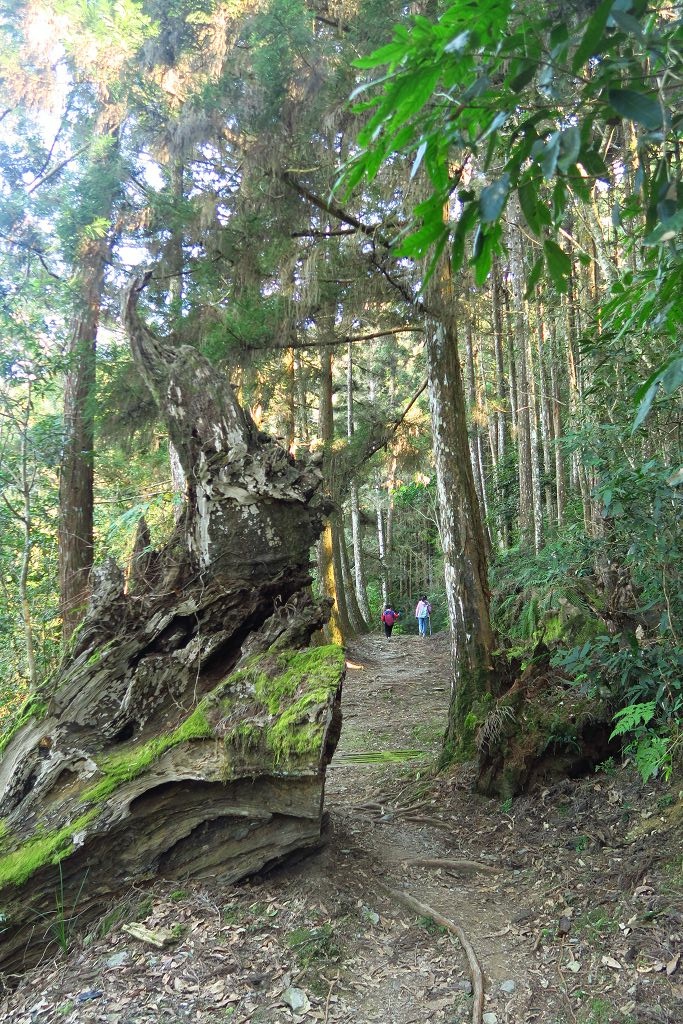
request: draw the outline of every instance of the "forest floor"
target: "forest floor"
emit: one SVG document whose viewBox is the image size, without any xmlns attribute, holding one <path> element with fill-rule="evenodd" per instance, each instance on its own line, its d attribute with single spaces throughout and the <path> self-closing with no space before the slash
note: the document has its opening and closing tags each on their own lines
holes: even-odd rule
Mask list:
<svg viewBox="0 0 683 1024">
<path fill-rule="evenodd" d="M 679 1024 L 683 1019 L 683 807 L 679 784 L 642 787 L 632 773 L 610 762 L 585 779 L 552 781 L 530 794 L 504 803 L 472 793 L 473 765 L 438 774 L 434 771 L 449 698 L 448 643 L 444 633 L 430 638 L 370 636 L 351 645 L 343 700 L 344 726 L 338 751 L 328 771 L 326 802 L 329 818 L 325 844 L 314 854 L 264 876 L 228 888 L 212 883 L 157 883 L 130 890 L 95 927 L 79 932 L 78 909 L 63 908 L 44 927 L 55 935 L 51 952 L 0 1003 L 0 1017 L 7 1024 L 145 1024 L 149 1022 L 343 1024 L 466 1024 L 474 1014 L 469 962 L 458 939 L 428 916 L 405 908 L 406 893 L 458 924 L 470 942 L 484 976 L 483 1024 Z M 169 932 L 174 944 L 157 950 L 124 931 L 126 921 Z"/>
</svg>

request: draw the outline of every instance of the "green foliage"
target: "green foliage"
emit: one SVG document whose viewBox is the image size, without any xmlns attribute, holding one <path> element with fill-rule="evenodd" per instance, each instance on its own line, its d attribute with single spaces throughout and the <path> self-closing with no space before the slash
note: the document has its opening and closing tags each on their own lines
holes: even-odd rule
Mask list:
<svg viewBox="0 0 683 1024">
<path fill-rule="evenodd" d="M 609 693 L 613 703 L 621 705 L 614 717 L 615 725 L 611 738 L 622 736 L 628 740 L 626 752 L 632 756 L 644 782 L 660 772 L 668 778 L 672 772 L 674 755 L 680 744 L 680 722 L 683 715 L 683 648 L 672 645 L 664 639 L 639 644 L 635 636 L 626 637 L 601 637 L 555 656 L 553 664 L 562 668 L 589 693 Z"/>
<path fill-rule="evenodd" d="M 604 631 L 605 627 L 591 607 L 597 598 L 590 576 L 592 565 L 592 544 L 570 530 L 567 535 L 543 547 L 535 557 L 518 547 L 499 553 L 491 568 L 492 599 L 492 619 L 498 635 L 510 645 L 511 653 L 526 661 L 531 658 L 537 645 L 542 642 L 547 647 L 565 647 L 585 632 L 593 635 Z"/>
<path fill-rule="evenodd" d="M 420 15 L 395 27 L 392 41 L 356 63 L 361 70 L 381 69 L 378 76 L 358 86 L 351 98 L 363 100 L 354 108 L 365 117 L 358 138 L 359 148 L 344 168 L 340 181 L 349 193 L 363 180 L 373 182 L 382 168 L 405 156 L 412 160 L 411 177 L 423 168 L 431 194 L 414 208 L 409 224 L 393 239 L 395 255 L 428 261 L 427 278 L 448 246 L 454 271 L 464 264 L 470 239 L 475 282 L 481 285 L 491 270 L 493 253 L 501 247 L 500 221 L 512 196 L 543 249 L 529 274 L 529 293 L 544 275 L 559 294 L 567 291 L 572 259 L 558 244 L 559 231 L 573 201 L 591 204 L 595 185 L 615 184 L 622 165 L 607 165 L 601 151 L 605 135 L 620 121 L 636 126 L 640 160 L 634 191 L 627 203 L 633 237 L 653 248 L 643 274 L 656 277 L 659 286 L 680 296 L 681 259 L 675 242 L 683 225 L 683 190 L 676 161 L 678 86 L 658 89 L 656 76 L 678 81 L 680 26 L 664 12 L 633 0 L 603 0 L 584 27 L 575 19 L 560 23 L 542 7 L 521 10 L 510 0 L 492 0 L 476 7 L 454 0 L 434 22 Z M 635 428 L 643 421 L 660 389 L 670 395 L 683 382 L 679 316 L 677 332 L 664 331 L 675 351 L 651 373 L 638 392 Z M 632 319 L 639 314 L 633 296 L 623 291 L 613 299 L 613 312 Z M 664 313 L 670 308 L 654 294 L 642 302 L 642 321 L 654 303 Z M 480 174 L 464 185 L 464 172 L 472 160 Z M 443 218 L 447 203 L 457 216 L 453 225 Z M 650 148 L 658 154 L 656 163 L 648 158 Z"/>
<path fill-rule="evenodd" d="M 53 913 L 39 913 L 40 917 L 47 921 L 49 930 L 62 953 L 66 954 L 71 946 L 77 918 L 76 910 L 87 878 L 87 870 L 84 875 L 70 909 L 66 908 L 63 876 L 62 871 L 61 860 L 58 864 L 59 876 L 59 882 L 55 895 L 55 908 Z"/>
<path fill-rule="evenodd" d="M 258 128 L 263 129 L 277 122 L 282 115 L 283 107 L 291 97 L 296 70 L 315 44 L 311 12 L 301 0 L 273 0 L 264 12 L 254 17 L 248 39 L 253 49 L 253 74 L 262 91 Z"/>
<path fill-rule="evenodd" d="M 490 2 L 475 9 L 457 0 L 434 23 L 417 14 L 410 28 L 395 26 L 393 41 L 355 64 L 362 69 L 385 68 L 381 76 L 358 87 L 353 98 L 370 94 L 356 109 L 370 115 L 359 136 L 360 151 L 346 168 L 344 182 L 350 190 L 364 177 L 373 180 L 382 164 L 394 154 L 415 154 L 413 173 L 423 164 L 434 193 L 415 209 L 415 221 L 400 240 L 399 254 L 421 258 L 431 249 L 442 250 L 449 234 L 440 214 L 445 200 L 456 194 L 462 209 L 452 248 L 455 268 L 462 264 L 464 235 L 476 229 L 481 237 L 502 214 L 509 196 L 516 191 L 532 231 L 540 236 L 543 227 L 557 227 L 562 221 L 571 191 L 587 200 L 590 183 L 610 176 L 600 153 L 601 128 L 618 116 L 642 127 L 641 145 L 656 144 L 670 127 L 669 113 L 649 78 L 652 58 L 663 73 L 677 60 L 676 37 L 678 28 L 666 19 L 653 18 L 644 6 L 636 5 L 627 13 L 639 32 L 613 31 L 614 17 L 624 16 L 623 5 L 604 0 L 582 31 L 573 25 L 559 24 L 541 8 L 521 14 L 509 0 Z M 484 169 L 504 167 L 479 193 L 460 187 L 462 168 L 469 153 L 477 155 Z M 545 242 L 547 273 L 559 291 L 566 290 L 567 258 L 553 242 Z M 650 218 L 658 222 L 659 191 L 643 181 L 641 198 Z M 474 268 L 488 259 L 484 248 L 475 246 Z M 547 185 L 553 188 L 550 211 L 545 201 Z M 673 164 L 667 178 L 674 179 Z"/>
</svg>

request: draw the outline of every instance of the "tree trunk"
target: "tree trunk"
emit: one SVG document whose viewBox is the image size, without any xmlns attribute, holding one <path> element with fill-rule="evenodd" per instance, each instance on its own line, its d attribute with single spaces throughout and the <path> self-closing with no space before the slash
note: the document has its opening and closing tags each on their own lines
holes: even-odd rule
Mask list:
<svg viewBox="0 0 683 1024">
<path fill-rule="evenodd" d="M 492 287 L 492 295 L 497 404 L 496 421 L 496 436 L 495 481 L 497 498 L 500 510 L 498 518 L 498 540 L 500 548 L 507 549 L 509 542 L 508 523 L 504 508 L 504 492 L 501 480 L 504 469 L 508 431 L 506 420 L 506 408 L 509 404 L 505 374 L 502 285 L 499 261 L 494 257 Z"/>
<path fill-rule="evenodd" d="M 514 329 L 517 385 L 517 430 L 519 497 L 519 526 L 520 542 L 523 548 L 531 549 L 535 542 L 532 465 L 531 452 L 531 397 L 528 376 L 525 305 L 523 291 L 524 269 L 522 238 L 517 214 L 511 224 L 512 275 L 514 306 Z"/>
<path fill-rule="evenodd" d="M 478 409 L 472 325 L 471 317 L 467 315 L 465 331 L 466 373 L 467 385 L 470 459 L 472 463 L 474 484 L 479 502 L 480 516 L 483 526 L 487 558 L 490 554 L 491 547 L 490 538 L 486 524 L 487 507 L 484 476 L 480 426 Z"/>
<path fill-rule="evenodd" d="M 83 615 L 89 592 L 89 578 L 94 556 L 94 426 L 96 371 L 96 339 L 103 295 L 106 268 L 111 259 L 112 239 L 110 230 L 102 237 L 83 235 L 78 252 L 79 264 L 76 279 L 77 304 L 67 355 L 67 371 L 64 396 L 63 448 L 60 468 L 58 545 L 59 555 L 60 608 L 62 622 L 62 641 L 66 644 Z M 111 169 L 118 158 L 118 128 L 100 141 L 111 141 L 91 170 L 93 188 L 96 171 L 102 179 L 98 216 L 109 224 L 120 184 L 118 177 Z"/>
<path fill-rule="evenodd" d="M 370 615 L 364 566 L 358 484 L 355 473 L 349 482 L 352 540 L 354 559 L 354 581 L 356 598 L 362 618 L 367 629 L 370 621 Z M 350 341 L 347 346 L 347 439 L 350 441 L 355 431 L 354 415 L 353 376 L 353 346 Z"/>
<path fill-rule="evenodd" d="M 540 420 L 542 443 L 544 480 L 544 489 L 547 521 L 549 524 L 555 522 L 556 518 L 554 507 L 554 494 L 552 484 L 552 458 L 553 426 L 551 410 L 551 402 L 548 383 L 548 350 L 546 334 L 545 313 L 543 304 L 539 301 L 537 305 L 538 324 L 537 337 L 539 393 L 540 409 L 541 415 Z"/>
<path fill-rule="evenodd" d="M 344 527 L 344 513 L 339 512 L 339 555 L 341 563 L 342 577 L 346 599 L 346 608 L 353 633 L 356 636 L 368 632 L 368 622 L 360 610 L 356 597 L 348 554 L 348 548 L 346 544 L 346 531 Z"/>
<path fill-rule="evenodd" d="M 530 338 L 530 331 L 527 343 L 528 393 L 529 397 L 528 406 L 531 477 L 532 481 L 532 499 L 534 531 L 534 547 L 537 555 L 543 544 L 543 520 L 541 482 L 541 470 L 539 458 L 539 440 L 538 436 L 539 408 L 538 393 L 534 368 L 533 350 Z"/>
<path fill-rule="evenodd" d="M 370 611 L 367 592 L 367 586 L 363 553 L 360 509 L 357 480 L 353 478 L 350 482 L 350 497 L 351 519 L 354 558 L 353 563 L 355 588 L 358 605 L 366 625 L 370 624 Z"/>
<path fill-rule="evenodd" d="M 28 590 L 28 582 L 33 542 L 32 504 L 31 497 L 32 483 L 28 462 L 29 430 L 32 407 L 32 384 L 30 378 L 26 385 L 25 415 L 21 424 L 20 445 L 20 486 L 23 508 L 19 518 L 22 524 L 23 546 L 19 577 L 19 590 L 25 641 L 27 673 L 31 691 L 35 690 L 38 681 L 32 613 Z"/>
<path fill-rule="evenodd" d="M 558 528 L 563 526 L 566 497 L 564 461 L 560 442 L 563 437 L 562 401 L 560 393 L 558 347 L 556 332 L 556 322 L 554 318 L 551 322 L 551 336 L 550 373 L 552 400 L 551 406 L 553 429 L 555 466 L 556 518 Z"/>
<path fill-rule="evenodd" d="M 472 756 L 474 749 L 474 733 L 482 712 L 494 692 L 495 682 L 492 654 L 494 643 L 489 614 L 486 549 L 469 449 L 463 383 L 450 305 L 446 306 L 434 285 L 428 304 L 439 311 L 439 317 L 429 316 L 426 321 L 426 348 L 431 420 L 440 511 L 439 522 L 444 561 L 446 594 L 451 625 L 453 667 L 452 692 L 443 758 L 446 762 L 457 756 Z"/>
<path fill-rule="evenodd" d="M 331 515 L 324 528 L 319 549 L 319 576 L 324 594 L 331 602 L 331 611 L 328 629 L 330 638 L 335 643 L 341 644 L 351 633 L 342 582 L 340 557 L 333 516 Z M 321 380 L 318 430 L 324 453 L 324 475 L 327 491 L 332 503 L 336 505 L 339 497 L 336 482 L 336 458 L 332 446 L 334 435 L 332 356 L 331 348 L 323 348 L 321 352 Z"/>
<path fill-rule="evenodd" d="M 185 516 L 154 562 L 154 572 L 125 593 L 123 573 L 110 561 L 97 570 L 89 610 L 74 645 L 73 656 L 58 678 L 38 693 L 17 731 L 5 739 L 0 769 L 0 811 L 5 823 L 0 852 L 0 899 L 4 915 L 0 968 L 10 971 L 39 957 L 41 940 L 34 921 L 53 912 L 55 891 L 67 907 L 78 901 L 80 920 L 98 912 L 122 883 L 160 873 L 175 878 L 209 873 L 230 882 L 319 841 L 324 773 L 339 731 L 338 694 L 344 655 L 338 647 L 305 648 L 313 632 L 322 627 L 327 607 L 312 603 L 308 559 L 328 507 L 316 496 L 322 475 L 311 462 L 295 462 L 285 449 L 259 432 L 237 402 L 229 383 L 192 347 L 163 344 L 144 327 L 136 312 L 137 285 L 126 295 L 125 320 L 136 365 L 158 400 L 189 484 Z"/>
<path fill-rule="evenodd" d="M 96 337 L 99 321 L 105 270 L 111 254 L 111 243 L 109 238 L 88 241 L 83 247 L 79 294 L 81 308 L 74 322 L 67 356 L 68 364 L 64 397 L 64 442 L 60 469 L 59 500 L 60 513 L 58 535 L 60 592 L 60 611 L 62 619 L 62 640 L 66 644 L 83 615 L 89 591 L 89 577 L 93 562 L 94 456 L 94 395 L 96 376 Z"/>
</svg>

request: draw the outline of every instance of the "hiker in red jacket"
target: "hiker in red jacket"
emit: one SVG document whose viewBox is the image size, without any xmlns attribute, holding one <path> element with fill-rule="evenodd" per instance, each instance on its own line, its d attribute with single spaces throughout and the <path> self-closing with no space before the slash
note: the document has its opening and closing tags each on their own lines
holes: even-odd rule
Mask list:
<svg viewBox="0 0 683 1024">
<path fill-rule="evenodd" d="M 400 614 L 392 608 L 391 605 L 387 605 L 384 610 L 381 617 L 384 624 L 386 638 L 391 638 L 393 627 Z"/>
</svg>

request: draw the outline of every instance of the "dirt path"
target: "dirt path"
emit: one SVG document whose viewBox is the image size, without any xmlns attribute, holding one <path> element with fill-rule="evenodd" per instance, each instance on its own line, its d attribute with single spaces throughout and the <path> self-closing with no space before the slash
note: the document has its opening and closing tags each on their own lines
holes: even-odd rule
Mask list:
<svg viewBox="0 0 683 1024">
<path fill-rule="evenodd" d="M 683 1017 L 681 805 L 676 791 L 657 786 L 646 791 L 612 764 L 590 779 L 549 783 L 545 789 L 503 805 L 471 793 L 472 767 L 434 775 L 449 696 L 448 645 L 446 636 L 386 638 L 374 635 L 349 647 L 342 740 L 328 773 L 326 804 L 330 819 L 325 844 L 315 855 L 237 887 L 223 888 L 208 880 L 178 888 L 161 883 L 132 890 L 95 929 L 78 936 L 78 907 L 35 925 L 54 937 L 54 956 L 28 975 L 0 1007 L 8 1024 L 96 1024 L 295 1022 L 411 1024 L 464 1024 L 474 1017 L 470 970 L 461 944 L 431 920 L 408 911 L 391 891 L 407 893 L 463 927 L 485 976 L 484 1024 L 679 1024 Z M 145 946 L 123 930 L 127 920 L 171 931 L 175 943 L 161 950 Z M 451 868 L 410 864 L 417 859 L 475 862 Z"/>
</svg>

